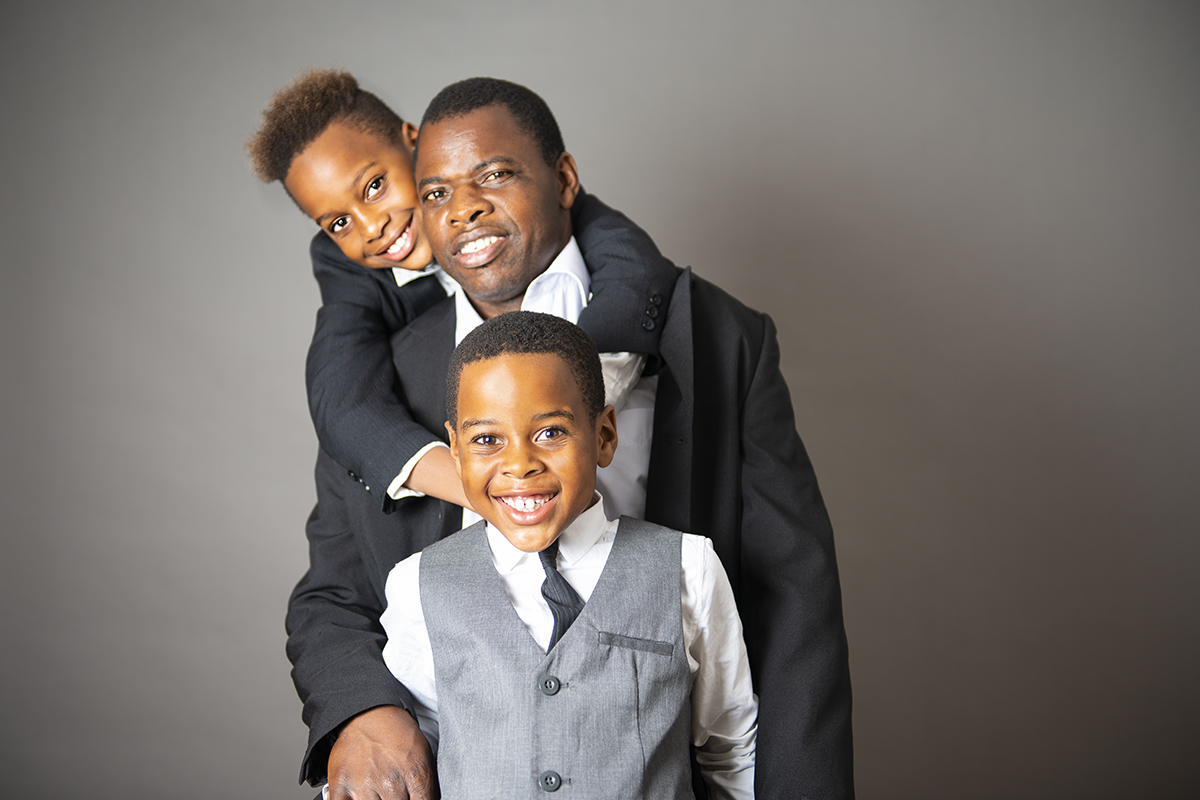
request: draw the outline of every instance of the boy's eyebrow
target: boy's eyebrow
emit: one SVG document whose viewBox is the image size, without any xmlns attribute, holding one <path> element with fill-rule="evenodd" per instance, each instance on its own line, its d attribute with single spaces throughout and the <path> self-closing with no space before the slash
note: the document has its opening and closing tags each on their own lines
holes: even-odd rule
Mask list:
<svg viewBox="0 0 1200 800">
<path fill-rule="evenodd" d="M 547 419 L 565 418 L 569 421 L 575 421 L 575 417 L 569 410 L 563 409 L 557 409 L 536 414 L 530 418 L 534 421 L 539 421 Z M 489 419 L 466 419 L 460 422 L 460 428 L 465 431 L 470 428 L 498 424 L 497 420 Z"/>
<path fill-rule="evenodd" d="M 377 165 L 377 162 L 373 161 L 363 166 L 362 168 L 348 183 L 352 192 L 357 185 L 368 171 Z M 327 212 L 315 218 L 315 222 L 321 225 L 326 218 L 341 215 L 337 212 Z"/>
<path fill-rule="evenodd" d="M 506 156 L 499 156 L 480 162 L 469 171 L 473 174 L 494 165 L 503 164 L 507 165 L 517 163 L 514 158 Z M 418 188 L 424 188 L 427 184 L 445 182 L 445 178 L 441 176 L 431 176 L 421 180 L 418 184 Z"/>
</svg>

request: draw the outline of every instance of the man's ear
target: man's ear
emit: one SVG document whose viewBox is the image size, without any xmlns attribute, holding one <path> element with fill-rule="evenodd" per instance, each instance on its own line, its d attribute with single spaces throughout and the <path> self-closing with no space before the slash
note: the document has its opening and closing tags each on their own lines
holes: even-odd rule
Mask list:
<svg viewBox="0 0 1200 800">
<path fill-rule="evenodd" d="M 461 463 L 459 459 L 459 455 L 457 439 L 455 430 L 447 420 L 444 424 L 449 436 L 449 443 L 450 451 L 461 480 Z"/>
<path fill-rule="evenodd" d="M 563 152 L 556 163 L 555 169 L 559 192 L 561 208 L 567 209 L 571 208 L 580 189 L 580 184 L 574 159 L 569 153 Z"/>
<path fill-rule="evenodd" d="M 419 129 L 410 122 L 404 121 L 402 125 L 401 133 L 403 142 L 408 155 L 412 157 L 416 143 Z"/>
<path fill-rule="evenodd" d="M 605 468 L 612 462 L 618 441 L 618 437 L 615 420 L 615 408 L 607 404 L 596 420 L 596 433 L 598 441 L 598 467 Z"/>
</svg>

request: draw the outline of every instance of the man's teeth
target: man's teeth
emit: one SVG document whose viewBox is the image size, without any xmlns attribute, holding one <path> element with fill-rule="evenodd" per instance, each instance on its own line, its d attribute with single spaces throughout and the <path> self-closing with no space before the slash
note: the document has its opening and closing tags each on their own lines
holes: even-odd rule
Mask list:
<svg viewBox="0 0 1200 800">
<path fill-rule="evenodd" d="M 408 246 L 409 236 L 412 227 L 408 228 L 386 252 L 393 255 L 400 252 Z"/>
<path fill-rule="evenodd" d="M 518 511 L 525 512 L 531 512 L 539 508 L 551 499 L 551 496 L 534 497 L 524 496 L 516 497 L 503 497 L 499 498 L 502 502 Z"/>
<path fill-rule="evenodd" d="M 482 250 L 500 240 L 499 236 L 485 236 L 467 243 L 460 248 L 460 253 L 473 253 Z"/>
</svg>

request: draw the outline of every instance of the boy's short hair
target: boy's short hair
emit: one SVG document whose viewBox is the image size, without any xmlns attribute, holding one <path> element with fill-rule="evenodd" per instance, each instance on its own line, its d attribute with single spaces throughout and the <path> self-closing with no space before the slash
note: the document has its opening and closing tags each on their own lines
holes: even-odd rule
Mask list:
<svg viewBox="0 0 1200 800">
<path fill-rule="evenodd" d="M 360 88 L 354 76 L 347 71 L 330 69 L 311 69 L 302 73 L 288 86 L 276 92 L 262 114 L 262 124 L 246 145 L 254 174 L 265 183 L 284 180 L 295 158 L 327 129 L 335 121 L 361 132 L 371 134 L 400 148 L 404 147 L 402 119 L 375 95 Z"/>
<path fill-rule="evenodd" d="M 554 116 L 543 99 L 527 87 L 501 79 L 478 77 L 464 80 L 446 87 L 433 98 L 422 117 L 421 126 L 464 115 L 481 108 L 496 105 L 505 106 L 517 121 L 519 127 L 536 142 L 546 163 L 553 167 L 565 149 L 561 134 Z"/>
<path fill-rule="evenodd" d="M 503 314 L 486 321 L 466 336 L 452 354 L 448 367 L 446 411 L 451 427 L 457 428 L 457 402 L 461 373 L 466 365 L 508 354 L 553 354 L 562 358 L 567 365 L 579 389 L 590 420 L 594 422 L 605 407 L 605 389 L 600 359 L 594 343 L 582 328 L 553 315 L 527 311 L 517 311 Z"/>
</svg>

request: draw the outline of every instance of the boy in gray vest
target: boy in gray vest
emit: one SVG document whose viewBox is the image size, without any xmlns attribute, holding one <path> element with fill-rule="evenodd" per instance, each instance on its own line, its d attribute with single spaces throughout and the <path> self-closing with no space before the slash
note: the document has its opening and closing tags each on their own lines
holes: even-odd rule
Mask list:
<svg viewBox="0 0 1200 800">
<path fill-rule="evenodd" d="M 757 710 L 740 622 L 730 585 L 709 540 L 626 517 L 608 521 L 595 486 L 596 469 L 610 464 L 617 444 L 614 410 L 606 405 L 599 355 L 584 331 L 556 316 L 516 311 L 490 319 L 464 338 L 451 359 L 447 383 L 447 431 L 466 496 L 485 520 L 398 563 L 387 581 L 385 662 L 416 699 L 418 722 L 438 754 L 438 775 L 443 798 L 519 797 L 555 793 L 562 798 L 692 798 L 689 754 L 693 752 L 711 798 L 752 798 Z"/>
</svg>

